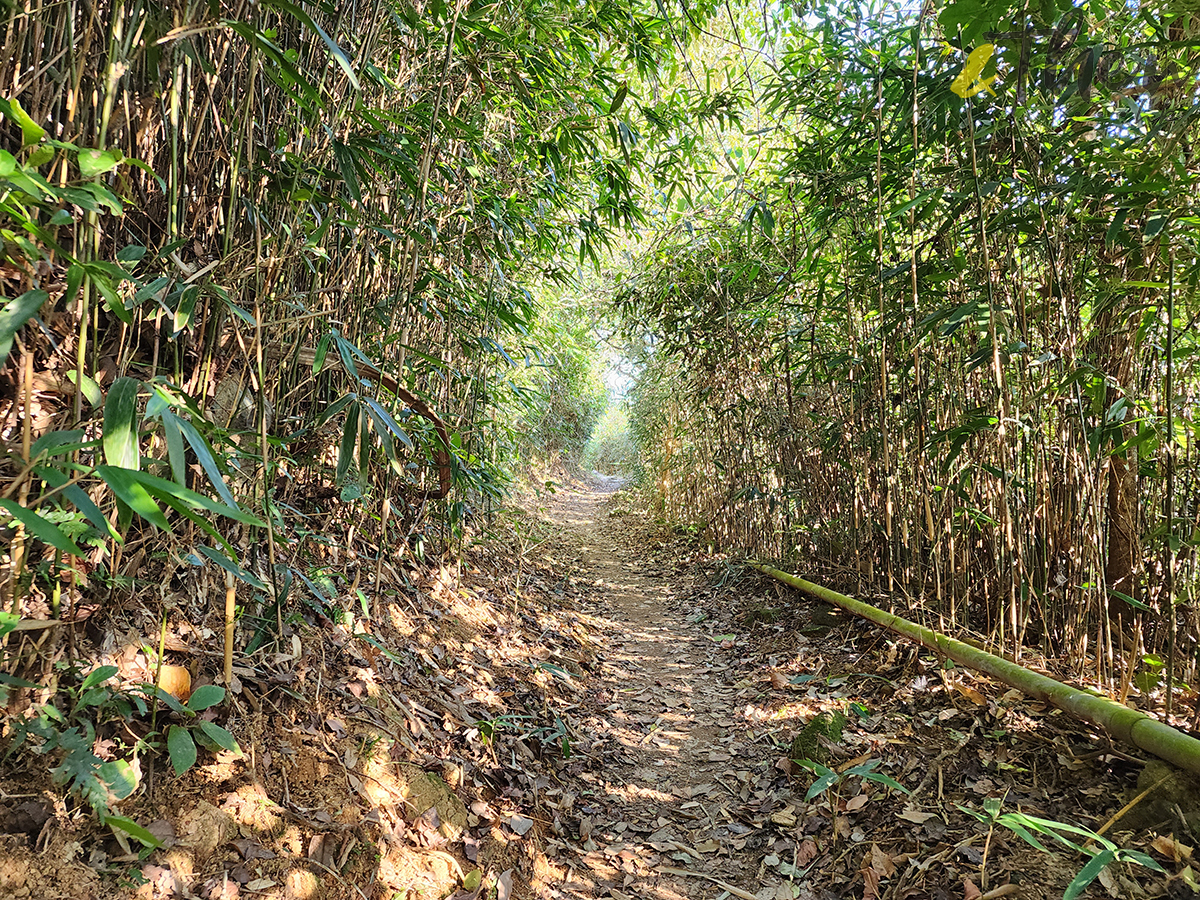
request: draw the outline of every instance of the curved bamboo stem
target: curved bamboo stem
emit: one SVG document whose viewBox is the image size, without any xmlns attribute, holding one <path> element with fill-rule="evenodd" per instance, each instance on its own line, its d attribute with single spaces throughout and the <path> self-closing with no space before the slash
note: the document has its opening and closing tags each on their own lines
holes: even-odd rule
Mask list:
<svg viewBox="0 0 1200 900">
<path fill-rule="evenodd" d="M 1073 716 L 1101 727 L 1114 739 L 1133 746 L 1194 773 L 1200 774 L 1200 741 L 1154 718 L 1105 698 L 1067 685 L 1015 663 L 845 595 L 760 563 L 750 563 L 753 568 L 797 589 L 885 627 L 955 661 L 992 677 L 1032 697 L 1052 705 Z"/>
</svg>

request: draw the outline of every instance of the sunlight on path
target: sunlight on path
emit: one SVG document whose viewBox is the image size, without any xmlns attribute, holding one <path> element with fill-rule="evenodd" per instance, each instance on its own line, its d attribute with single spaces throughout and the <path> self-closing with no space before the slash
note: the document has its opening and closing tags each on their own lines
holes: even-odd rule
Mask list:
<svg viewBox="0 0 1200 900">
<path fill-rule="evenodd" d="M 623 545 L 620 522 L 608 517 L 609 492 L 620 487 L 609 482 L 588 493 L 561 489 L 546 513 L 578 536 L 583 554 L 583 580 L 593 586 L 593 601 L 612 624 L 615 636 L 604 678 L 599 684 L 613 728 L 612 739 L 624 746 L 625 767 L 611 767 L 581 803 L 585 824 L 572 878 L 551 893 L 566 898 L 641 897 L 675 900 L 717 897 L 732 887 L 736 897 L 775 897 L 775 886 L 757 882 L 750 860 L 708 858 L 719 844 L 736 849 L 750 830 L 726 813 L 727 801 L 737 801 L 746 788 L 731 768 L 738 766 L 730 747 L 740 730 L 734 709 L 736 692 L 710 638 L 673 608 L 676 595 L 665 576 L 648 570 L 636 547 Z"/>
</svg>

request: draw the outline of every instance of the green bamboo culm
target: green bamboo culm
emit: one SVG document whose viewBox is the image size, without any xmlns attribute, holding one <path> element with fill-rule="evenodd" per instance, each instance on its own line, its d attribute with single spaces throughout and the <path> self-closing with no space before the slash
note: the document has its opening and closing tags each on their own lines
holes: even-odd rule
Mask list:
<svg viewBox="0 0 1200 900">
<path fill-rule="evenodd" d="M 751 562 L 753 568 L 801 591 L 889 629 L 959 663 L 991 676 L 1031 697 L 1050 704 L 1073 716 L 1103 728 L 1113 739 L 1137 748 L 1200 776 L 1200 741 L 1150 716 L 1089 692 L 1077 689 L 1000 657 L 840 593 L 761 563 Z"/>
</svg>

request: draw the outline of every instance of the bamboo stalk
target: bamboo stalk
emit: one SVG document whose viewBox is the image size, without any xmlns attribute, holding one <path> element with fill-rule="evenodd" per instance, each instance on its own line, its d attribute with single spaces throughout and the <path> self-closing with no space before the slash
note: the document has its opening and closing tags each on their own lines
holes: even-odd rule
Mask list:
<svg viewBox="0 0 1200 900">
<path fill-rule="evenodd" d="M 955 661 L 988 675 L 1034 698 L 1050 704 L 1073 716 L 1101 727 L 1115 740 L 1131 745 L 1194 773 L 1200 774 L 1200 741 L 1144 713 L 1121 705 L 1109 699 L 1074 688 L 1015 663 L 837 592 L 763 564 L 751 562 L 751 567 L 795 588 L 889 629 Z"/>
<path fill-rule="evenodd" d="M 236 582 L 233 573 L 227 571 L 225 579 L 226 583 L 226 588 L 224 622 L 224 655 L 223 678 L 225 685 L 228 689 L 232 682 L 232 666 L 235 620 Z"/>
</svg>

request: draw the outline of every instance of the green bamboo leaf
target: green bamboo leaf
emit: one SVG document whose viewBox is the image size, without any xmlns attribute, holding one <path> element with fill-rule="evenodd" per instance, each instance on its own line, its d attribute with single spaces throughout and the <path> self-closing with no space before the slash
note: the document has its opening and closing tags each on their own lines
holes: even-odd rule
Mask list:
<svg viewBox="0 0 1200 900">
<path fill-rule="evenodd" d="M 122 816 L 109 814 L 103 817 L 104 823 L 113 828 L 124 832 L 140 842 L 147 847 L 157 849 L 163 846 L 161 841 L 146 829 L 132 820 Z"/>
<path fill-rule="evenodd" d="M 366 410 L 360 407 L 359 423 L 358 458 L 359 473 L 364 473 L 368 470 L 370 462 L 370 450 L 371 444 L 370 437 L 372 420 L 370 415 L 364 414 Z"/>
<path fill-rule="evenodd" d="M 627 84 L 623 84 L 614 95 L 609 108 L 609 115 L 615 114 L 620 109 L 628 94 L 628 88 Z"/>
<path fill-rule="evenodd" d="M 313 374 L 318 375 L 323 369 L 331 337 L 328 333 L 322 337 L 315 350 L 313 366 Z"/>
<path fill-rule="evenodd" d="M 234 508 L 240 508 L 225 481 L 208 442 L 195 428 L 191 423 L 179 417 L 178 422 L 180 430 L 195 454 L 213 487 L 228 506 Z"/>
<path fill-rule="evenodd" d="M 407 433 L 395 420 L 385 407 L 372 398 L 364 398 L 376 421 L 411 450 L 415 448 L 413 442 Z"/>
<path fill-rule="evenodd" d="M 105 301 L 109 309 L 123 322 L 128 325 L 132 325 L 132 316 L 115 286 L 108 273 L 97 263 L 91 263 L 86 268 L 89 279 L 99 292 Z M 115 215 L 120 215 L 119 208 L 113 211 Z"/>
<path fill-rule="evenodd" d="M 185 329 L 190 326 L 199 292 L 198 285 L 189 285 L 182 292 L 173 317 L 173 334 L 176 336 Z"/>
<path fill-rule="evenodd" d="M 358 427 L 360 412 L 360 407 L 357 403 L 348 408 L 341 442 L 336 470 L 336 480 L 340 483 L 345 477 L 354 458 L 354 451 L 359 429 Z"/>
<path fill-rule="evenodd" d="M 1094 855 L 1069 884 L 1063 895 L 1063 900 L 1075 900 L 1099 875 L 1103 870 L 1115 860 L 1116 853 L 1107 849 Z"/>
<path fill-rule="evenodd" d="M 104 403 L 102 444 L 106 461 L 109 465 L 132 470 L 139 469 L 140 463 L 139 436 L 137 426 L 137 398 L 141 383 L 133 378 L 124 376 L 116 380 L 110 389 Z"/>
<path fill-rule="evenodd" d="M 172 476 L 175 481 L 181 484 L 185 484 L 186 474 L 185 454 L 183 440 L 178 417 L 168 411 L 164 411 L 160 417 L 162 422 Z"/>
<path fill-rule="evenodd" d="M 202 509 L 243 523 L 261 527 L 265 526 L 262 520 L 236 506 L 227 505 L 171 481 L 140 471 L 119 469 L 115 470 L 121 478 L 137 483 L 151 494 L 160 498 L 169 497 L 195 509 Z M 98 466 L 97 471 L 106 481 L 114 471 L 114 467 L 106 466 Z"/>
<path fill-rule="evenodd" d="M 36 315 L 48 298 L 48 294 L 42 290 L 31 290 L 8 302 L 0 313 L 0 366 L 9 357 L 15 336 L 28 320 Z"/>
<path fill-rule="evenodd" d="M 65 472 L 50 466 L 37 466 L 34 473 L 53 488 L 62 488 L 62 495 L 75 506 L 99 532 L 105 533 L 112 539 L 119 543 L 124 543 L 108 519 L 86 492 L 78 484 L 68 485 L 70 478 Z"/>
<path fill-rule="evenodd" d="M 81 388 L 83 395 L 93 409 L 98 409 L 103 405 L 104 399 L 102 390 L 97 382 L 85 373 L 82 377 Z M 79 372 L 73 368 L 66 371 L 66 376 L 72 384 L 80 385 Z"/>
<path fill-rule="evenodd" d="M 108 466 L 99 466 L 96 471 L 118 498 L 131 510 L 153 525 L 168 532 L 172 529 L 161 509 L 144 487 L 133 478 L 134 472 L 124 468 Z"/>
<path fill-rule="evenodd" d="M 329 405 L 318 419 L 318 425 L 322 425 L 327 422 L 340 412 L 349 404 L 358 399 L 358 395 L 354 392 L 350 392 Z"/>
<path fill-rule="evenodd" d="M 183 726 L 173 725 L 168 729 L 167 746 L 170 760 L 177 775 L 182 776 L 195 764 L 197 757 L 197 748 L 189 730 Z"/>
<path fill-rule="evenodd" d="M 34 511 L 26 508 L 11 500 L 0 500 L 0 507 L 24 525 L 29 534 L 71 556 L 82 557 L 86 555 L 85 551 L 78 547 L 72 539 L 59 529 L 57 525 L 41 517 Z"/>
<path fill-rule="evenodd" d="M 360 90 L 360 84 L 349 57 L 335 41 L 304 11 L 286 0 L 265 0 L 264 5 L 280 10 L 285 12 L 317 33 L 326 45 L 330 53 L 346 75 L 351 85 L 355 91 Z"/>
<path fill-rule="evenodd" d="M 267 591 L 268 587 L 265 583 L 218 551 L 206 546 L 202 545 L 197 548 L 200 553 L 242 581 L 259 590 Z"/>
<path fill-rule="evenodd" d="M 332 144 L 336 162 L 344 183 L 354 201 L 361 202 L 361 193 L 352 153 L 348 147 L 340 141 L 333 139 Z M 327 128 L 330 134 L 332 139 L 332 132 Z"/>
</svg>

